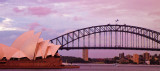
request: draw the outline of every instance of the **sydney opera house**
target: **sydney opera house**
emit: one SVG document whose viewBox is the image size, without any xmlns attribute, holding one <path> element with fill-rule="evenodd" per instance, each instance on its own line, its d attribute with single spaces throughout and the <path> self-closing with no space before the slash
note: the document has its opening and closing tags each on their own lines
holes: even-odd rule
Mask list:
<svg viewBox="0 0 160 71">
<path fill-rule="evenodd" d="M 41 34 L 41 32 L 34 34 L 34 31 L 32 30 L 27 32 L 26 32 L 21 35 L 13 42 L 11 46 L 7 46 L 3 44 L 0 44 L 0 68 L 62 68 L 62 60 L 61 60 L 59 55 L 57 51 L 60 47 L 60 45 L 55 45 L 49 42 L 49 40 L 43 40 L 43 38 L 39 38 Z"/>
</svg>

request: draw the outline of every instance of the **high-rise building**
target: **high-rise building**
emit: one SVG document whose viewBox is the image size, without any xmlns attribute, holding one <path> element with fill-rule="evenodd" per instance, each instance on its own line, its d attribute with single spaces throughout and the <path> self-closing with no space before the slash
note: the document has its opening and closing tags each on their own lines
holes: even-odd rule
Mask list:
<svg viewBox="0 0 160 71">
<path fill-rule="evenodd" d="M 144 64 L 144 59 L 143 55 L 139 55 L 139 62 L 140 64 Z"/>
<path fill-rule="evenodd" d="M 134 54 L 133 57 L 133 62 L 137 62 L 135 63 L 139 64 L 139 55 L 138 54 Z"/>
<path fill-rule="evenodd" d="M 149 61 L 150 59 L 150 54 L 147 52 L 145 52 L 144 55 L 144 59 L 145 61 Z"/>
<path fill-rule="evenodd" d="M 119 55 L 119 59 L 124 58 L 124 53 L 120 53 Z"/>
<path fill-rule="evenodd" d="M 126 58 L 129 60 L 132 59 L 133 56 L 128 54 L 127 56 L 126 54 Z"/>
</svg>

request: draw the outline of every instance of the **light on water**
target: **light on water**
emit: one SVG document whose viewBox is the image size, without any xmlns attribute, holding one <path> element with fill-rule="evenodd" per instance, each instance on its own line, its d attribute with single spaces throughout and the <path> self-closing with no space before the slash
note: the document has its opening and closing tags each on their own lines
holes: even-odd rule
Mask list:
<svg viewBox="0 0 160 71">
<path fill-rule="evenodd" d="M 116 64 L 118 65 L 112 64 L 75 64 L 80 66 L 80 68 L 70 69 L 0 69 L 0 71 L 160 71 L 160 65 L 136 65 L 122 64 Z"/>
</svg>

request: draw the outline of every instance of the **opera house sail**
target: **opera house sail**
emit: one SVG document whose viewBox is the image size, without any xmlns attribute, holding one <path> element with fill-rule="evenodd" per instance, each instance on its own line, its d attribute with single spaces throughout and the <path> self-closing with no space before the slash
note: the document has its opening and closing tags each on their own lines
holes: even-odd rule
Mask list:
<svg viewBox="0 0 160 71">
<path fill-rule="evenodd" d="M 0 68 L 63 68 L 62 61 L 59 56 L 58 52 L 57 52 L 60 47 L 60 45 L 56 45 L 49 42 L 49 40 L 45 40 L 42 38 L 40 38 L 41 32 L 34 34 L 34 31 L 32 30 L 27 32 L 26 32 L 21 35 L 15 40 L 11 46 L 3 45 L 5 44 L 0 44 Z"/>
</svg>

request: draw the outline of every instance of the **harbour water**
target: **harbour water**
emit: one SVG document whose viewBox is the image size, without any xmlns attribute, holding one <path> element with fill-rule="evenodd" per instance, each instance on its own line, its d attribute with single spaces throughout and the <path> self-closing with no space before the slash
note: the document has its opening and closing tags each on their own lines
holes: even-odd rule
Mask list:
<svg viewBox="0 0 160 71">
<path fill-rule="evenodd" d="M 160 71 L 160 65 L 137 65 L 123 64 L 75 64 L 80 66 L 80 68 L 72 69 L 0 69 L 0 71 Z"/>
</svg>

